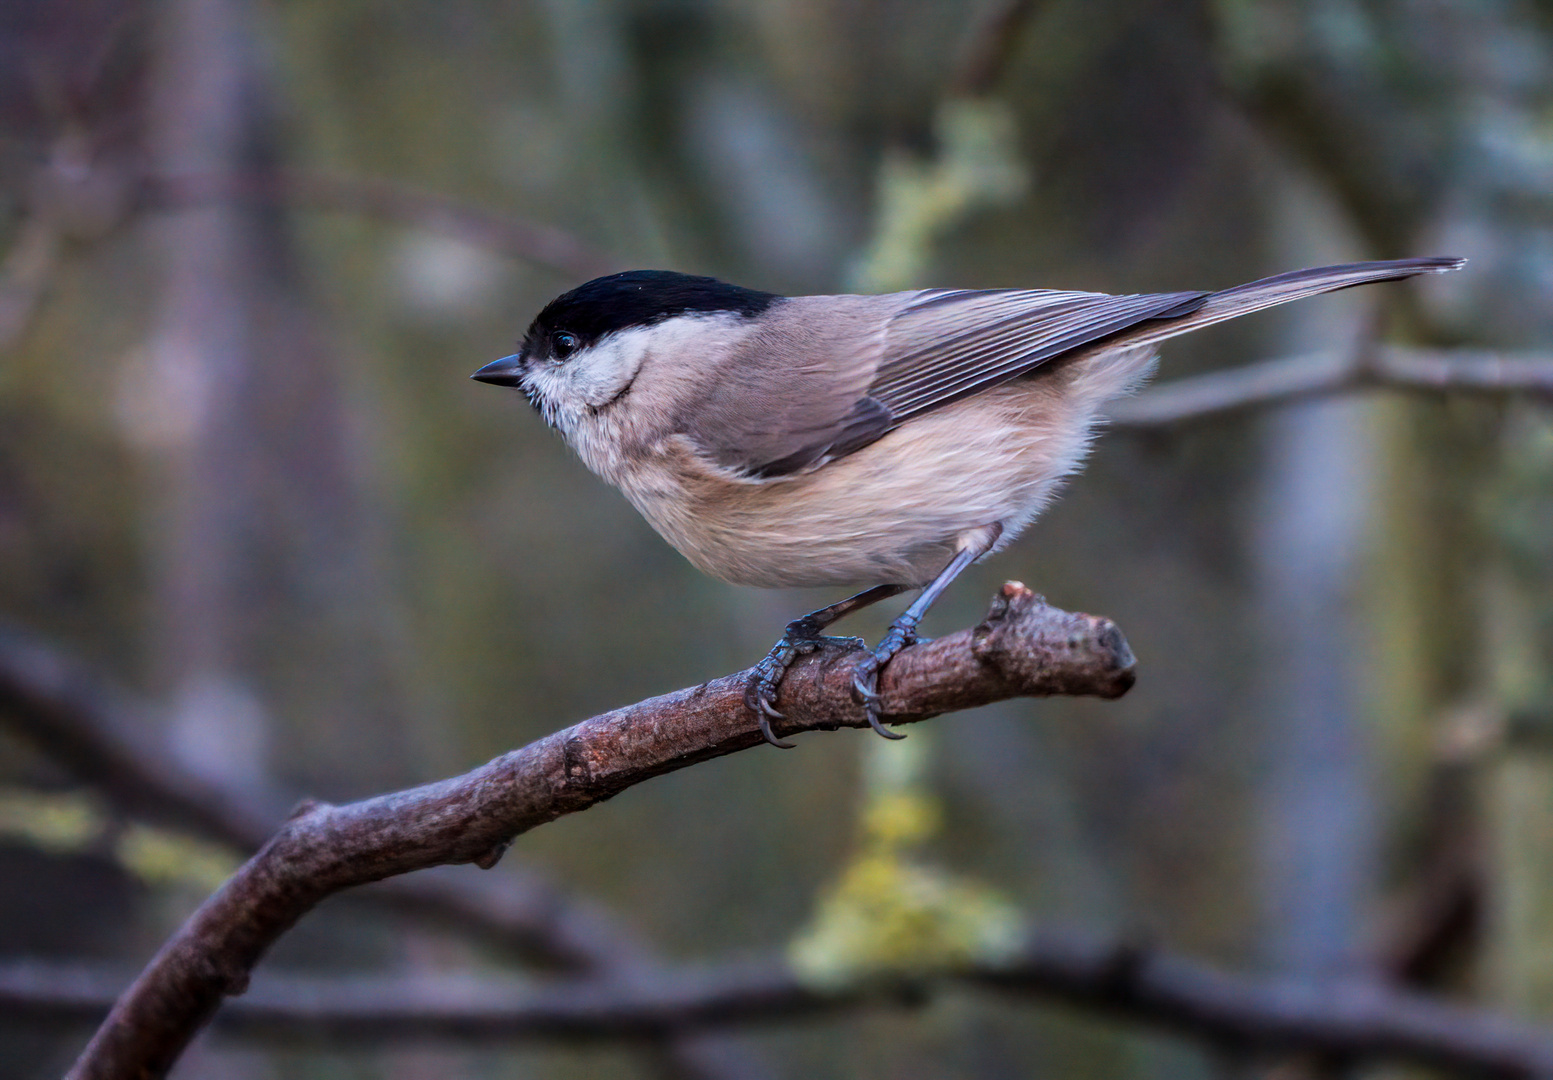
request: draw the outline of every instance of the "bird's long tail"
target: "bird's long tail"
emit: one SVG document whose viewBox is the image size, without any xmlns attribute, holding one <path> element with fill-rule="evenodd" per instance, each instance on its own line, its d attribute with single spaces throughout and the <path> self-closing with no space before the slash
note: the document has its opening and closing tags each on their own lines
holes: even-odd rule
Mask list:
<svg viewBox="0 0 1553 1080">
<path fill-rule="evenodd" d="M 1273 306 L 1323 293 L 1370 283 L 1403 279 L 1421 274 L 1449 272 L 1461 268 L 1467 260 L 1453 257 L 1428 257 L 1355 263 L 1293 271 L 1206 295 L 1198 302 L 1139 324 L 1121 337 L 1129 344 L 1149 344 Z"/>
</svg>

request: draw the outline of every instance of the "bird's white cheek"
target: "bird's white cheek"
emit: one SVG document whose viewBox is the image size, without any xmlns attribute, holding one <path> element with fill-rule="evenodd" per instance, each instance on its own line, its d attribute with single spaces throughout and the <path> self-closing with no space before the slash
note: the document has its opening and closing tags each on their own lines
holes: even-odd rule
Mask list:
<svg viewBox="0 0 1553 1080">
<path fill-rule="evenodd" d="M 614 335 L 598 345 L 579 354 L 561 368 L 559 373 L 566 379 L 571 397 L 583 405 L 596 408 L 612 402 L 630 383 L 641 366 L 642 352 L 641 343 L 629 339 L 630 335 Z"/>
<path fill-rule="evenodd" d="M 609 340 L 560 363 L 542 362 L 531 369 L 527 379 L 535 395 L 542 399 L 542 407 L 553 408 L 558 417 L 574 417 L 587 409 L 597 409 L 616 399 L 630 384 L 640 366 L 638 351 L 622 348 L 622 343 Z"/>
</svg>

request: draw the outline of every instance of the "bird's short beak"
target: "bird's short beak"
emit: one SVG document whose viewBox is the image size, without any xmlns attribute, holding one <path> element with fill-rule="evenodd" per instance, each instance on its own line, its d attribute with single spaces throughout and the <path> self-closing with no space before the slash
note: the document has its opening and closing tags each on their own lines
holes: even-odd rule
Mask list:
<svg viewBox="0 0 1553 1080">
<path fill-rule="evenodd" d="M 517 387 L 521 385 L 521 377 L 522 367 L 520 354 L 515 354 L 500 359 L 489 364 L 469 376 L 475 380 L 500 386 Z"/>
</svg>

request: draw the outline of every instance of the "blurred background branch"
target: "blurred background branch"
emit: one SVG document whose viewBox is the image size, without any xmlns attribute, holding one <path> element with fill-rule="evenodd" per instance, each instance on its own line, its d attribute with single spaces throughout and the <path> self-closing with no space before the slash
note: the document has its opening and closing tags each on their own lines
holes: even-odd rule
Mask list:
<svg viewBox="0 0 1553 1080">
<path fill-rule="evenodd" d="M 299 211 L 330 211 L 364 216 L 482 246 L 504 255 L 543 266 L 567 277 L 584 280 L 629 268 L 620 258 L 599 252 L 563 230 L 384 179 L 276 170 L 246 175 L 180 175 L 142 178 L 139 187 L 139 208 L 170 213 L 223 202 L 252 202 Z"/>
<path fill-rule="evenodd" d="M 1158 429 L 1218 416 L 1280 406 L 1338 394 L 1383 389 L 1431 393 L 1502 396 L 1553 405 L 1553 356 L 1502 354 L 1480 350 L 1446 350 L 1363 344 L 1345 354 L 1312 355 L 1261 361 L 1231 370 L 1170 381 L 1111 408 L 1112 425 L 1127 429 Z"/>
<path fill-rule="evenodd" d="M 381 1044 L 432 1040 L 581 1042 L 649 1039 L 709 1030 L 809 1023 L 864 1009 L 919 1009 L 946 991 L 962 986 L 1044 1004 L 1073 1007 L 1256 1056 L 1299 1054 L 1341 1057 L 1361 1066 L 1393 1061 L 1510 1079 L 1540 1077 L 1553 1068 L 1553 1036 L 1539 1027 L 1369 984 L 1338 984 L 1318 993 L 1294 984 L 1227 974 L 1207 965 L 1139 945 L 1048 928 L 1028 930 L 1019 948 L 1005 958 L 901 976 L 881 973 L 849 986 L 816 986 L 777 961 L 747 961 L 716 968 L 668 971 L 623 986 L 594 981 L 550 983 L 476 976 L 385 976 L 334 978 L 264 975 L 222 1011 L 216 1025 L 234 1035 L 257 1040 L 317 1040 L 331 1044 Z M 40 1024 L 83 1023 L 100 1019 L 124 984 L 122 978 L 95 968 L 16 963 L 0 966 L 0 1002 Z"/>
<path fill-rule="evenodd" d="M 0 350 L 5 349 L 22 335 L 54 269 L 58 248 L 58 237 L 47 222 L 34 218 L 21 225 L 0 266 Z"/>
</svg>

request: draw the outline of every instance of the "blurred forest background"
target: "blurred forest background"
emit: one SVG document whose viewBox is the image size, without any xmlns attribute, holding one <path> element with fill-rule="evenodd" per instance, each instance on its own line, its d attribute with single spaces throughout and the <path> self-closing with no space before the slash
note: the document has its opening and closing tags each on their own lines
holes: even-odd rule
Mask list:
<svg viewBox="0 0 1553 1080">
<path fill-rule="evenodd" d="M 81 664 L 118 688 L 135 722 L 120 733 L 211 790 L 345 800 L 452 774 L 590 714 L 748 666 L 794 616 L 837 596 L 735 589 L 699 576 L 548 432 L 519 396 L 469 382 L 468 373 L 511 349 L 543 302 L 598 272 L 663 266 L 791 294 L 938 285 L 1153 291 L 1219 288 L 1302 265 L 1408 255 L 1467 255 L 1466 272 L 1312 301 L 1168 344 L 1161 380 L 1374 341 L 1519 352 L 1547 346 L 1553 311 L 1553 7 L 1535 0 L 1053 0 L 964 4 L 919 0 L 161 0 L 7 0 L 0 7 L 0 568 L 3 655 Z M 1360 978 L 1436 991 L 1536 1021 L 1553 1012 L 1553 414 L 1515 396 L 1369 393 L 1103 438 L 1085 475 L 1012 551 L 970 572 L 931 615 L 928 634 L 974 623 L 1004 578 L 1119 622 L 1140 659 L 1138 686 L 1123 701 L 1017 701 L 913 728 L 924 784 L 943 821 L 920 855 L 1044 923 L 1124 933 L 1234 969 L 1312 981 Z M 457 888 L 568 897 L 666 960 L 706 963 L 786 949 L 853 854 L 875 735 L 806 736 L 790 754 L 759 749 L 678 772 L 522 837 L 496 871 L 451 870 Z M 247 833 L 195 827 L 71 742 L 15 725 L 0 697 L 0 961 L 96 961 L 133 972 L 233 863 Z M 930 1004 L 722 1035 L 700 1048 L 724 1075 L 803 1077 L 1221 1076 L 1226 1061 L 1192 1044 L 1076 1013 L 962 993 Z M 211 1033 L 179 1065 L 178 1077 L 624 1077 L 677 1068 L 634 1047 L 277 1045 Z M 315 974 L 527 969 L 529 958 L 450 927 L 338 897 L 286 937 L 265 968 Z M 67 1066 L 89 1033 L 0 1012 L 0 1075 L 46 1078 Z M 890 609 L 842 631 L 877 635 Z"/>
</svg>

